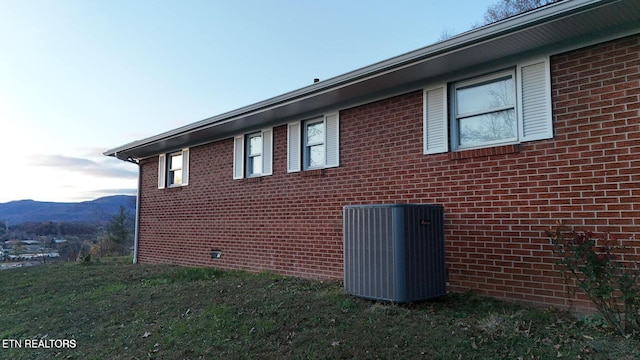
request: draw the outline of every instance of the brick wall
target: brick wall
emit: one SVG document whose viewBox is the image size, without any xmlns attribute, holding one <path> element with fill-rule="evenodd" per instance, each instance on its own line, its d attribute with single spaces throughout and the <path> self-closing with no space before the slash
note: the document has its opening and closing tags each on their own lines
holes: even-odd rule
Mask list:
<svg viewBox="0 0 640 360">
<path fill-rule="evenodd" d="M 610 232 L 632 248 L 626 260 L 637 260 L 640 244 L 640 35 L 551 57 L 554 139 L 492 148 L 426 156 L 422 154 L 422 92 L 416 92 L 340 111 L 340 167 L 318 171 L 286 173 L 286 126 L 274 127 L 273 175 L 257 179 L 232 180 L 232 139 L 190 149 L 190 182 L 187 187 L 157 190 L 157 158 L 142 161 L 142 186 L 139 249 L 139 262 L 158 262 L 257 271 L 264 270 L 312 278 L 342 278 L 342 206 L 352 204 L 385 203 L 432 203 L 445 205 L 445 239 L 450 291 L 473 291 L 500 298 L 567 306 L 566 289 L 554 266 L 555 260 L 543 231 L 558 220 L 600 232 Z M 222 258 L 213 261 L 208 252 L 214 247 L 222 249 Z M 574 301 L 574 306 L 588 307 L 584 298 Z"/>
</svg>

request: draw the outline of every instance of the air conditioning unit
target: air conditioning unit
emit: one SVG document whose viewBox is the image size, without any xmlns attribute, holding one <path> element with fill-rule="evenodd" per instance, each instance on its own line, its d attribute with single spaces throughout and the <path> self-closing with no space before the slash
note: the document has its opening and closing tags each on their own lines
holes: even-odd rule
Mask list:
<svg viewBox="0 0 640 360">
<path fill-rule="evenodd" d="M 444 215 L 443 206 L 419 204 L 391 204 L 387 205 L 346 205 L 343 210 L 344 261 L 344 281 L 345 291 L 349 294 L 370 299 L 400 303 L 421 301 L 441 296 L 446 294 L 446 272 L 444 242 Z"/>
</svg>

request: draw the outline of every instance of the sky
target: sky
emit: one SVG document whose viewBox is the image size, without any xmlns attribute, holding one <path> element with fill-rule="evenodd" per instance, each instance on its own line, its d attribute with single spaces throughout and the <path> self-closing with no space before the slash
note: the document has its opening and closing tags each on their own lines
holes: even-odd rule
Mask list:
<svg viewBox="0 0 640 360">
<path fill-rule="evenodd" d="M 486 9 L 498 0 L 467 0 L 445 1 L 422 0 L 105 0 L 0 0 L 0 199 L 0 203 L 26 199 L 61 202 L 79 202 L 117 194 L 136 195 L 138 165 L 103 156 L 105 151 L 136 140 L 142 139 L 307 86 L 316 78 L 323 80 L 432 44 L 446 34 L 460 33 L 481 24 Z"/>
</svg>

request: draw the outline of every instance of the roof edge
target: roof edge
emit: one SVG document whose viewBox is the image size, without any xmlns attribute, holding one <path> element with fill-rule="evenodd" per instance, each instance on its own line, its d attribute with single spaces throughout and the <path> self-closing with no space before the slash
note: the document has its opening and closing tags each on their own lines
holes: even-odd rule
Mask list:
<svg viewBox="0 0 640 360">
<path fill-rule="evenodd" d="M 473 46 L 518 30 L 605 5 L 622 1 L 623 0 L 566 0 L 551 4 L 458 34 L 452 37 L 358 69 L 255 103 L 229 111 L 149 137 L 131 142 L 105 151 L 102 155 L 115 157 L 122 160 L 129 160 L 130 156 L 119 156 L 119 152 L 129 152 L 136 149 L 175 137 L 229 122 L 242 117 L 258 113 L 302 99 L 329 91 L 373 77 L 380 74 L 399 69 L 409 64 L 413 64 L 446 53 L 453 52 L 460 48 Z"/>
</svg>

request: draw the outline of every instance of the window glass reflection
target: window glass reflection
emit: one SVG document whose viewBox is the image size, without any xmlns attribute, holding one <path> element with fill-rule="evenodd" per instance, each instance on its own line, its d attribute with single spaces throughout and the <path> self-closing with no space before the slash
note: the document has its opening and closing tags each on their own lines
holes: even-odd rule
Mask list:
<svg viewBox="0 0 640 360">
<path fill-rule="evenodd" d="M 171 177 L 171 183 L 169 184 L 182 184 L 182 170 L 174 170 L 176 171 L 172 171 L 170 175 Z"/>
<path fill-rule="evenodd" d="M 169 166 L 170 170 L 182 169 L 182 154 L 177 154 L 175 155 L 171 155 L 170 160 L 170 164 Z"/>
<path fill-rule="evenodd" d="M 250 162 L 249 167 L 250 175 L 257 174 L 261 174 L 262 172 L 262 157 L 263 156 L 259 155 L 250 158 Z"/>
<path fill-rule="evenodd" d="M 316 123 L 310 124 L 307 127 L 307 136 L 306 143 L 310 145 L 324 142 L 325 132 L 325 126 L 324 122 L 320 122 Z"/>
<path fill-rule="evenodd" d="M 257 155 L 261 155 L 262 149 L 262 136 L 260 135 L 254 135 L 250 137 L 249 142 L 249 154 L 250 156 Z"/>
<path fill-rule="evenodd" d="M 458 116 L 464 116 L 464 114 L 472 114 L 485 112 L 506 107 L 514 106 L 515 102 L 515 89 L 513 80 L 511 76 L 503 78 L 482 84 L 468 87 L 458 88 L 456 93 L 457 99 L 456 103 Z"/>
<path fill-rule="evenodd" d="M 324 166 L 325 162 L 325 149 L 324 144 L 320 144 L 322 145 L 314 145 L 309 147 L 309 167 Z"/>
<path fill-rule="evenodd" d="M 517 129 L 515 115 L 515 110 L 511 109 L 509 110 L 501 111 L 459 119 L 459 145 L 463 146 L 467 146 L 500 140 L 515 138 Z"/>
</svg>

